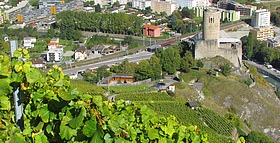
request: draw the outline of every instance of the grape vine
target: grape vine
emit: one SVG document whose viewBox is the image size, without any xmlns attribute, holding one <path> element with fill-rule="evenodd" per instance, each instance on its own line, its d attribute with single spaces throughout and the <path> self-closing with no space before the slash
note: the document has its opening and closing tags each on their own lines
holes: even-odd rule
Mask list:
<svg viewBox="0 0 280 143">
<path fill-rule="evenodd" d="M 38 143 L 57 142 L 107 142 L 105 143 L 119 142 L 182 142 L 207 143 L 207 134 L 201 133 L 196 126 L 191 125 L 187 127 L 180 124 L 174 116 L 166 117 L 159 117 L 151 110 L 146 106 L 140 106 L 133 104 L 126 104 L 123 100 L 119 100 L 115 103 L 103 101 L 101 96 L 94 96 L 87 94 L 80 94 L 77 89 L 70 86 L 69 76 L 65 76 L 61 68 L 56 65 L 43 76 L 40 70 L 32 67 L 32 63 L 29 60 L 28 50 L 19 48 L 15 53 L 12 60 L 6 55 L 0 55 L 0 121 L 0 139 L 4 142 L 34 142 Z M 17 128 L 14 119 L 14 110 L 12 96 L 12 85 L 19 85 L 21 89 L 22 100 L 23 104 L 24 128 L 22 132 Z"/>
</svg>

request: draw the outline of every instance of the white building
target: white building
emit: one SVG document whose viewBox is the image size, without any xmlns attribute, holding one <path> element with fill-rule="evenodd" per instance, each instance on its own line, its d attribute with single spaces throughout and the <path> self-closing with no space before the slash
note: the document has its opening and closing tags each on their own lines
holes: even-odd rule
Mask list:
<svg viewBox="0 0 280 143">
<path fill-rule="evenodd" d="M 135 8 L 143 10 L 149 7 L 151 7 L 151 0 L 132 0 L 132 7 Z"/>
<path fill-rule="evenodd" d="M 172 1 L 177 2 L 178 5 L 183 8 L 184 7 L 188 7 L 190 9 L 196 7 L 206 7 L 210 6 L 210 4 L 209 0 L 174 0 Z"/>
<path fill-rule="evenodd" d="M 251 21 L 251 25 L 254 27 L 265 27 L 270 26 L 270 11 L 269 11 L 266 9 L 259 9 L 261 10 L 257 10 L 253 12 Z"/>
<path fill-rule="evenodd" d="M 36 37 L 25 37 L 23 40 L 23 47 L 27 48 L 27 49 L 35 47 L 34 46 L 35 41 L 36 43 Z"/>
<path fill-rule="evenodd" d="M 60 62 L 62 60 L 63 54 L 63 48 L 58 48 L 54 49 L 49 49 L 49 51 L 47 53 L 47 61 L 50 62 Z"/>
</svg>

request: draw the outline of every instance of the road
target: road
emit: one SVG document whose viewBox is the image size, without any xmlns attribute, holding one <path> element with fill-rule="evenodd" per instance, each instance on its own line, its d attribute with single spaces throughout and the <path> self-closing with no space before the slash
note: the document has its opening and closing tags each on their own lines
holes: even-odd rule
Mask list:
<svg viewBox="0 0 280 143">
<path fill-rule="evenodd" d="M 100 58 L 92 59 L 84 61 L 82 61 L 78 63 L 74 63 L 73 62 L 72 67 L 78 66 L 78 68 L 67 69 L 63 70 L 65 74 L 71 74 L 75 73 L 79 71 L 84 71 L 87 69 L 92 68 L 96 68 L 103 65 L 108 65 L 112 64 L 119 63 L 124 60 L 123 56 L 127 54 L 128 53 L 138 53 L 131 56 L 127 56 L 128 59 L 133 58 L 133 60 L 139 61 L 143 59 L 150 59 L 147 57 L 149 57 L 153 54 L 148 52 L 142 52 L 149 47 L 147 46 L 142 46 L 137 48 L 136 48 L 125 51 L 119 52 L 114 54 L 106 55 Z M 181 39 L 189 37 L 197 33 L 194 32 L 192 33 L 186 34 L 179 37 L 174 37 L 167 40 L 161 41 L 160 41 L 156 44 L 163 45 L 169 45 Z M 241 25 L 245 25 L 247 23 L 240 21 L 242 22 L 237 22 L 229 23 L 222 25 L 221 26 L 220 30 L 232 29 L 233 27 L 237 27 Z M 135 58 L 135 56 L 139 56 L 139 59 Z M 94 61 L 98 61 L 99 63 L 93 63 Z M 110 36 L 113 36 L 113 34 L 110 34 Z M 109 62 L 105 62 L 106 61 L 111 61 Z M 141 51 L 140 53 L 137 52 Z M 99 62 L 101 61 L 103 61 L 103 62 Z"/>
<path fill-rule="evenodd" d="M 260 73 L 263 73 L 264 72 L 269 74 L 266 76 L 269 76 L 279 82 L 280 82 L 280 72 L 276 71 L 278 70 L 273 68 L 269 69 L 265 66 L 254 62 L 252 61 L 247 61 L 248 63 L 249 64 L 257 68 Z"/>
<path fill-rule="evenodd" d="M 106 61 L 95 63 L 90 64 L 80 67 L 67 69 L 62 71 L 66 74 L 76 74 L 74 73 L 85 71 L 87 69 L 95 69 L 101 66 L 106 65 L 110 66 L 113 65 L 118 64 L 125 60 L 126 59 L 130 62 L 138 62 L 142 60 L 149 59 L 154 54 L 150 52 L 143 51 L 132 55 L 126 56 L 124 56 L 120 58 L 113 59 Z"/>
</svg>

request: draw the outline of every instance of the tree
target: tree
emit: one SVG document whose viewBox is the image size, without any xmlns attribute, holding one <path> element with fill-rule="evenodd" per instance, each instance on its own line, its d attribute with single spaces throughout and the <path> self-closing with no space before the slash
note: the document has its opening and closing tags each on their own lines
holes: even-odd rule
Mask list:
<svg viewBox="0 0 280 143">
<path fill-rule="evenodd" d="M 150 68 L 152 72 L 151 79 L 154 80 L 159 79 L 163 76 L 161 74 L 162 70 L 162 67 L 160 63 L 160 60 L 157 56 L 153 55 L 149 60 Z"/>
<path fill-rule="evenodd" d="M 168 49 L 164 50 L 160 58 L 161 63 L 163 70 L 167 72 L 169 74 L 173 74 L 178 70 L 180 69 L 180 64 L 181 60 L 179 52 L 179 49 L 174 47 L 170 47 L 172 48 L 166 48 Z"/>
<path fill-rule="evenodd" d="M 118 73 L 127 74 L 134 74 L 135 66 L 131 66 L 131 65 L 127 59 L 123 61 L 118 67 Z"/>
<path fill-rule="evenodd" d="M 117 1 L 112 4 L 112 8 L 113 8 L 120 5 L 119 1 Z"/>
<path fill-rule="evenodd" d="M 181 69 L 186 72 L 189 72 L 190 71 L 190 67 L 194 65 L 195 61 L 193 57 L 191 52 L 190 51 L 186 51 L 185 55 L 183 56 L 181 60 L 182 60 L 181 63 Z"/>
<path fill-rule="evenodd" d="M 92 7 L 96 4 L 95 3 L 94 1 L 86 1 L 85 3 L 84 1 L 84 6 L 87 7 Z"/>
<path fill-rule="evenodd" d="M 202 60 L 198 60 L 197 63 L 197 65 L 196 65 L 199 69 L 204 67 L 204 62 L 203 64 Z"/>
<path fill-rule="evenodd" d="M 149 78 L 151 77 L 153 73 L 152 73 L 153 71 L 151 70 L 149 62 L 146 60 L 142 60 L 138 63 L 140 64 L 135 68 L 135 79 L 138 81 L 144 80 Z"/>
<path fill-rule="evenodd" d="M 55 30 L 51 27 L 52 28 L 48 29 L 46 36 L 49 38 L 57 37 L 56 36 Z"/>
<path fill-rule="evenodd" d="M 95 6 L 95 11 L 96 13 L 100 13 L 101 11 L 101 7 L 99 3 L 96 5 Z"/>
<path fill-rule="evenodd" d="M 195 13 L 193 9 L 188 9 L 188 7 L 184 7 L 180 12 L 180 13 L 182 17 L 195 18 Z"/>
<path fill-rule="evenodd" d="M 226 63 L 220 66 L 221 71 L 224 76 L 229 76 L 231 73 L 231 67 L 229 63 Z"/>
<path fill-rule="evenodd" d="M 247 136 L 245 139 L 246 141 L 246 143 L 274 143 L 274 141 L 273 141 L 269 138 L 263 133 L 254 131 L 251 131 Z"/>
</svg>

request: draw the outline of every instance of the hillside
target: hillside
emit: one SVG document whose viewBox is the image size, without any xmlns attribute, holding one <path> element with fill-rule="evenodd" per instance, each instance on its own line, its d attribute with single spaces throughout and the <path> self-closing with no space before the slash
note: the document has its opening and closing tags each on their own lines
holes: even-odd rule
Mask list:
<svg viewBox="0 0 280 143">
<path fill-rule="evenodd" d="M 280 101 L 276 96 L 271 86 L 265 85 L 261 85 L 257 83 L 255 87 L 249 88 L 244 82 L 244 77 L 242 76 L 231 75 L 230 77 L 225 77 L 221 75 L 217 77 L 215 76 L 210 76 L 206 75 L 206 71 L 192 71 L 186 74 L 180 74 L 184 81 L 184 83 L 177 83 L 178 87 L 184 86 L 187 88 L 177 88 L 176 94 L 187 99 L 192 100 L 200 100 L 203 107 L 210 109 L 218 113 L 223 116 L 227 113 L 229 108 L 232 107 L 236 109 L 236 113 L 242 120 L 247 122 L 248 126 L 253 130 L 264 132 L 269 136 L 275 140 L 279 139 L 280 131 L 279 133 L 280 125 Z M 197 78 L 197 83 L 202 83 L 203 86 L 199 88 L 187 84 L 190 80 Z M 186 94 L 201 90 L 204 94 L 204 99 L 201 98 L 198 93 L 196 94 Z M 244 123 L 243 129 L 248 132 L 249 130 Z"/>
</svg>

